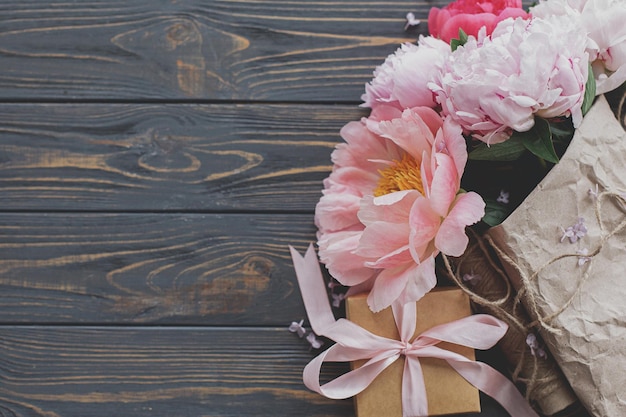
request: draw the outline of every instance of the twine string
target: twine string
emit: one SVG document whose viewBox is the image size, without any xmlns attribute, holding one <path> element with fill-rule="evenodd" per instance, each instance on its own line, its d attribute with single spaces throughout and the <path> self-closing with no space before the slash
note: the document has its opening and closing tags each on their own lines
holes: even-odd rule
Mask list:
<svg viewBox="0 0 626 417">
<path fill-rule="evenodd" d="M 621 194 L 605 191 L 597 196 L 594 210 L 601 234 L 601 239 L 597 247 L 587 255 L 591 260 L 576 287 L 566 302 L 553 312 L 547 315 L 542 315 L 538 306 L 536 293 L 531 290 L 533 284 L 544 270 L 560 260 L 573 257 L 579 258 L 581 253 L 568 253 L 557 255 L 538 268 L 528 277 L 517 262 L 504 252 L 492 238 L 487 235 L 483 237 L 500 258 L 515 269 L 521 279 L 521 286 L 515 297 L 514 303 L 516 310 L 524 298 L 526 302 L 526 308 L 534 319 L 527 327 L 532 328 L 538 325 L 548 332 L 557 333 L 561 331 L 553 326 L 552 322 L 570 306 L 582 289 L 590 276 L 593 268 L 593 258 L 598 255 L 608 240 L 626 228 L 626 217 L 611 231 L 607 233 L 602 214 L 602 201 L 606 198 L 615 198 L 621 203 L 617 206 L 626 214 L 625 199 Z M 507 277 L 500 271 L 500 276 Z M 496 307 L 492 303 L 489 307 Z"/>
<path fill-rule="evenodd" d="M 605 191 L 597 195 L 594 211 L 600 230 L 601 240 L 591 253 L 584 255 L 590 259 L 585 270 L 571 295 L 558 309 L 549 314 L 544 315 L 540 313 L 538 297 L 533 289 L 533 285 L 544 270 L 555 263 L 568 258 L 580 258 L 581 253 L 568 253 L 557 255 L 536 269 L 532 274 L 528 275 L 514 259 L 502 250 L 489 235 L 481 236 L 470 230 L 470 235 L 474 244 L 471 251 L 479 250 L 478 254 L 473 253 L 456 259 L 454 269 L 448 257 L 442 254 L 445 269 L 450 278 L 467 294 L 474 303 L 490 311 L 495 315 L 508 323 L 512 330 L 512 346 L 522 346 L 512 372 L 512 380 L 526 384 L 526 398 L 530 400 L 548 397 L 557 385 L 561 384 L 562 376 L 554 364 L 548 366 L 543 362 L 539 362 L 537 356 L 533 355 L 529 362 L 525 337 L 539 328 L 551 333 L 562 332 L 553 323 L 556 318 L 571 306 L 580 293 L 592 274 L 595 256 L 599 254 L 608 240 L 626 228 L 626 217 L 612 230 L 607 232 L 602 213 L 603 201 L 609 198 L 616 200 L 618 208 L 626 215 L 626 196 L 613 192 Z M 474 268 L 480 266 L 486 259 L 489 269 L 485 271 L 505 287 L 495 298 L 490 299 L 463 283 L 461 271 L 467 271 L 468 263 L 475 262 Z M 497 258 L 511 267 L 520 276 L 520 287 L 515 295 L 507 273 L 499 266 Z M 528 313 L 532 319 L 525 318 Z M 473 271 L 472 264 L 469 270 Z"/>
</svg>

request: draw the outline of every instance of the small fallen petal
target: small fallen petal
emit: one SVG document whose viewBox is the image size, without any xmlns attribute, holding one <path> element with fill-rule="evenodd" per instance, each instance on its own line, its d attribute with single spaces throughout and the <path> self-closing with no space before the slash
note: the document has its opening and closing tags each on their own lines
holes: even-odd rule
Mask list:
<svg viewBox="0 0 626 417">
<path fill-rule="evenodd" d="M 577 251 L 578 257 L 578 266 L 580 267 L 587 263 L 587 262 L 591 261 L 591 257 L 589 256 L 588 255 L 588 251 L 587 247 Z"/>
<path fill-rule="evenodd" d="M 482 276 L 478 274 L 470 273 L 472 274 L 466 273 L 468 274 L 464 274 L 462 278 L 463 281 L 469 283 L 470 285 L 474 285 L 483 278 L 482 277 Z"/>
<path fill-rule="evenodd" d="M 542 348 L 537 348 L 535 352 L 537 357 L 541 358 L 542 359 L 546 359 L 547 357 L 547 355 L 544 349 Z"/>
<path fill-rule="evenodd" d="M 574 243 L 586 235 L 588 230 L 584 223 L 584 218 L 580 217 L 577 222 L 577 223 L 572 226 L 570 226 L 566 229 L 560 228 L 563 234 L 559 242 L 563 242 L 566 238 L 570 240 L 570 243 Z"/>
<path fill-rule="evenodd" d="M 595 184 L 595 188 L 590 188 L 588 191 L 588 193 L 593 200 L 594 198 L 594 200 L 598 198 L 599 191 L 599 187 L 598 184 Z"/>
<path fill-rule="evenodd" d="M 301 338 L 306 334 L 306 330 L 303 326 L 303 321 L 305 320 L 301 320 L 298 324 L 298 322 L 292 322 L 288 329 L 289 331 L 293 333 L 297 333 L 300 338 Z"/>
<path fill-rule="evenodd" d="M 547 356 L 545 351 L 540 345 L 535 334 L 531 333 L 529 333 L 526 339 L 526 343 L 529 347 L 532 355 L 541 358 L 545 359 Z"/>
<path fill-rule="evenodd" d="M 568 227 L 568 229 L 563 229 L 563 227 L 560 227 L 561 230 L 563 234 L 560 240 L 561 244 L 566 238 L 571 238 L 574 234 L 572 227 Z"/>
<path fill-rule="evenodd" d="M 529 333 L 526 338 L 526 344 L 532 349 L 536 349 L 538 346 L 538 342 L 535 334 L 531 333 Z"/>
<path fill-rule="evenodd" d="M 510 194 L 509 193 L 504 191 L 505 190 L 501 190 L 499 195 L 496 200 L 498 202 L 504 204 L 508 204 L 509 202 L 509 198 Z"/>
<path fill-rule="evenodd" d="M 341 303 L 345 298 L 345 294 L 344 293 L 340 293 L 336 294 L 337 293 L 332 293 L 331 295 L 333 299 L 332 305 L 337 308 L 340 307 Z"/>
<path fill-rule="evenodd" d="M 318 349 L 323 345 L 323 341 L 322 341 L 319 339 L 317 339 L 315 334 L 313 333 L 309 333 L 309 334 L 306 338 L 306 339 L 310 344 L 313 349 Z"/>
<path fill-rule="evenodd" d="M 416 19 L 414 14 L 410 12 L 408 14 L 407 12 L 406 18 L 407 22 L 404 28 L 404 30 L 407 30 L 409 27 L 418 25 L 422 22 L 418 19 Z"/>
</svg>

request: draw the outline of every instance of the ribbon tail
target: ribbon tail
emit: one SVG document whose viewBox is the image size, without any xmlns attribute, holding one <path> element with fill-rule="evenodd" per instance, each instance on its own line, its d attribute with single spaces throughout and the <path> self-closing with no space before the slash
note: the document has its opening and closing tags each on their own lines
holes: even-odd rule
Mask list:
<svg viewBox="0 0 626 417">
<path fill-rule="evenodd" d="M 318 259 L 312 244 L 307 249 L 305 256 L 303 258 L 293 247 L 289 246 L 302 297 L 312 329 L 317 335 L 325 335 L 327 329 L 334 325 L 336 321 L 331 309 Z"/>
<path fill-rule="evenodd" d="M 428 416 L 427 394 L 423 380 L 423 372 L 418 358 L 409 356 L 405 356 L 405 361 L 402 385 L 402 405 L 403 417 L 424 417 Z"/>
<path fill-rule="evenodd" d="M 481 391 L 493 398 L 513 417 L 539 417 L 520 393 L 512 382 L 503 375 L 485 363 L 479 362 L 468 361 L 447 361 L 453 368 L 470 383 Z"/>
</svg>

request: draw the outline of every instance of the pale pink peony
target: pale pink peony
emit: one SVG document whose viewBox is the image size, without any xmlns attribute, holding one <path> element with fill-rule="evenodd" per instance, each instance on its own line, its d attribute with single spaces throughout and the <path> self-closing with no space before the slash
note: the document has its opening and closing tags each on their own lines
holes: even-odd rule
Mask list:
<svg viewBox="0 0 626 417">
<path fill-rule="evenodd" d="M 318 236 L 319 256 L 335 279 L 347 286 L 371 285 L 368 304 L 373 311 L 379 311 L 398 299 L 404 302 L 416 301 L 436 285 L 434 258 L 441 252 L 453 256 L 460 256 L 469 244 L 464 228 L 479 221 L 484 214 L 484 202 L 477 193 L 460 192 L 460 181 L 467 159 L 466 145 L 459 126 L 449 119 L 444 123 L 434 110 L 423 107 L 404 110 L 400 117 L 392 120 L 370 123 L 366 120 L 348 123 L 340 132 L 347 143 L 338 145 L 332 156 L 334 164 L 332 173 L 325 181 L 323 195 L 316 207 L 316 223 L 319 229 Z"/>
<path fill-rule="evenodd" d="M 626 81 L 626 1 L 622 0 L 550 0 L 541 2 L 531 9 L 531 15 L 547 19 L 552 16 L 566 16 L 580 24 L 588 35 L 587 46 L 587 51 L 592 64 L 597 86 L 595 94 L 603 94 L 616 88 Z"/>
<path fill-rule="evenodd" d="M 583 30 L 568 19 L 552 18 L 548 20 L 534 18 L 529 20 L 519 19 L 506 19 L 499 23 L 490 37 L 486 37 L 483 32 L 478 39 L 470 37 L 467 43 L 451 54 L 439 79 L 429 85 L 437 95 L 444 116 L 449 116 L 463 127 L 464 131 L 489 144 L 502 142 L 509 138 L 513 130 L 528 131 L 533 127 L 535 115 L 545 118 L 571 115 L 575 128 L 582 122 L 582 105 L 588 70 L 588 56 L 585 50 L 586 37 Z"/>
<path fill-rule="evenodd" d="M 428 18 L 428 23 L 429 33 L 433 36 L 441 39 L 450 44 L 451 39 L 455 39 L 459 37 L 459 29 L 461 29 L 468 35 L 477 36 L 480 29 L 484 27 L 487 34 L 491 34 L 497 23 L 511 17 L 517 17 L 528 18 L 527 14 L 522 8 L 522 0 L 457 0 L 452 2 L 440 9 L 435 7 L 431 8 Z"/>
<path fill-rule="evenodd" d="M 444 60 L 451 53 L 450 46 L 441 40 L 430 37 L 420 37 L 418 44 L 404 44 L 393 53 L 387 57 L 384 63 L 375 69 L 373 80 L 365 86 L 365 92 L 361 97 L 364 102 L 362 106 L 374 109 L 381 105 L 394 107 L 399 110 L 421 106 L 436 107 L 432 91 L 428 89 L 427 84 L 442 65 Z"/>
</svg>

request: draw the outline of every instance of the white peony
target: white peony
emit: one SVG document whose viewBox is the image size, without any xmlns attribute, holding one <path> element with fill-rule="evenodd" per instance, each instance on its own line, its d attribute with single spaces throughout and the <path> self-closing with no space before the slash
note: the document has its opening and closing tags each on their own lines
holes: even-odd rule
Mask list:
<svg viewBox="0 0 626 417">
<path fill-rule="evenodd" d="M 532 15 L 543 18 L 566 15 L 578 21 L 588 35 L 587 50 L 593 69 L 597 85 L 596 93 L 601 94 L 613 90 L 626 81 L 626 1 L 622 0 L 550 0 L 541 2 L 530 10 Z"/>
<path fill-rule="evenodd" d="M 571 115 L 574 125 L 578 126 L 582 119 L 582 105 L 588 72 L 588 55 L 585 51 L 586 37 L 583 31 L 566 17 L 554 17 L 548 20 L 534 18 L 529 20 L 517 19 L 507 19 L 498 24 L 491 36 L 486 37 L 482 31 L 478 38 L 470 37 L 467 43 L 449 55 L 437 80 L 429 85 L 436 95 L 444 116 L 449 116 L 463 127 L 464 131 L 489 144 L 502 142 L 509 138 L 513 131 L 527 131 L 534 127 L 534 115 L 546 118 Z"/>
<path fill-rule="evenodd" d="M 420 37 L 418 44 L 403 44 L 395 53 L 388 56 L 383 64 L 376 68 L 373 80 L 365 86 L 366 92 L 361 97 L 364 102 L 362 106 L 369 107 L 373 109 L 379 105 L 389 105 L 401 110 L 421 106 L 436 107 L 432 92 L 428 89 L 427 84 L 439 70 L 445 59 L 451 52 L 449 44 L 441 40 L 431 37 Z"/>
</svg>

